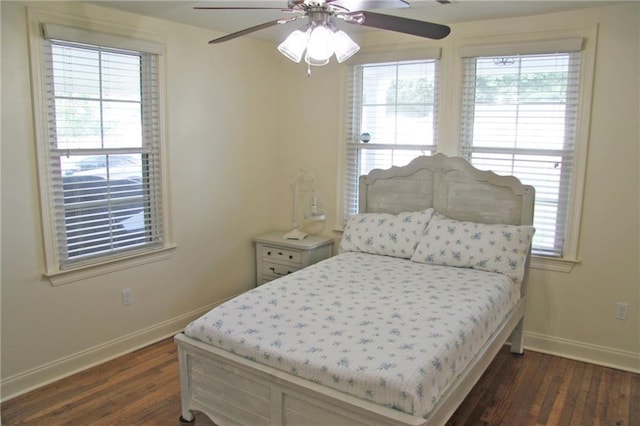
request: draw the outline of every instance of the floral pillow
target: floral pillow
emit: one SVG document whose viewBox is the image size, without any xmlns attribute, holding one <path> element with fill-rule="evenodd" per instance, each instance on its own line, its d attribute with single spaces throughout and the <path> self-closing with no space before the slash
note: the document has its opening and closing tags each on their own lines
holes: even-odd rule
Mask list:
<svg viewBox="0 0 640 426">
<path fill-rule="evenodd" d="M 436 214 L 430 222 L 411 259 L 416 262 L 477 269 L 504 274 L 516 282 L 523 280 L 525 262 L 535 230 L 532 226 L 494 225 L 456 221 Z"/>
<path fill-rule="evenodd" d="M 340 245 L 340 252 L 353 251 L 404 258 L 411 258 L 420 239 L 434 212 L 432 208 L 415 212 L 405 212 L 396 214 L 376 213 L 366 213 L 350 216 L 347 220 L 346 225 Z"/>
</svg>

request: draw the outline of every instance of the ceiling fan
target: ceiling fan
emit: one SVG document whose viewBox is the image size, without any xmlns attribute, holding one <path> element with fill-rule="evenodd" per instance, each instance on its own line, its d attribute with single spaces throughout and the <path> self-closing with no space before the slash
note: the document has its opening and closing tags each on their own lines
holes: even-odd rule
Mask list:
<svg viewBox="0 0 640 426">
<path fill-rule="evenodd" d="M 279 10 L 284 13 L 293 14 L 294 16 L 267 22 L 211 40 L 210 44 L 225 42 L 266 28 L 307 18 L 307 24 L 290 34 L 285 41 L 278 46 L 278 50 L 294 62 L 300 62 L 304 54 L 305 61 L 310 65 L 319 66 L 327 64 L 331 56 L 335 53 L 338 62 L 343 62 L 358 51 L 359 47 L 344 31 L 338 30 L 335 24 L 336 18 L 352 24 L 398 32 L 431 39 L 442 39 L 451 32 L 448 26 L 401 17 L 370 12 L 368 9 L 389 8 L 405 8 L 410 6 L 406 0 L 288 0 L 287 8 L 265 7 L 195 7 L 195 9 L 216 10 Z"/>
</svg>

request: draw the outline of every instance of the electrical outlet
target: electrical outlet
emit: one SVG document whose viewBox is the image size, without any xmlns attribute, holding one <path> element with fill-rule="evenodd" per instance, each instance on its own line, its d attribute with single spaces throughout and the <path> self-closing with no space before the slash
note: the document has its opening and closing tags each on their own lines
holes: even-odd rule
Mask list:
<svg viewBox="0 0 640 426">
<path fill-rule="evenodd" d="M 621 320 L 627 320 L 628 316 L 628 311 L 629 305 L 626 303 L 618 302 L 616 305 L 616 319 Z"/>
<path fill-rule="evenodd" d="M 123 306 L 128 306 L 132 304 L 133 303 L 133 299 L 131 289 L 124 289 L 121 294 L 122 296 L 122 302 Z"/>
</svg>

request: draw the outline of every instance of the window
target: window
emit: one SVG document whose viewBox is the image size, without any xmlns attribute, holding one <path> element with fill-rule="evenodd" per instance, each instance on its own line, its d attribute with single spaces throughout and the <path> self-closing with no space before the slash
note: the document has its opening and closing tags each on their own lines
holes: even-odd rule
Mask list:
<svg viewBox="0 0 640 426">
<path fill-rule="evenodd" d="M 557 257 L 564 257 L 566 238 L 569 228 L 573 182 L 575 176 L 577 123 L 580 98 L 581 40 L 574 40 L 572 48 L 563 53 L 519 54 L 464 57 L 461 152 L 475 167 L 494 171 L 499 174 L 514 175 L 536 188 L 536 198 L 534 224 L 536 231 L 533 243 L 533 254 Z"/>
<path fill-rule="evenodd" d="M 374 169 L 405 165 L 417 156 L 430 154 L 435 148 L 435 135 L 437 119 L 437 81 L 438 61 L 433 59 L 377 63 L 368 63 L 351 66 L 348 91 L 348 110 L 344 196 L 345 194 L 345 217 L 358 211 L 358 177 Z"/>
<path fill-rule="evenodd" d="M 52 274 L 144 254 L 164 248 L 166 232 L 162 189 L 160 149 L 159 53 L 135 50 L 135 41 L 122 38 L 124 48 L 116 47 L 120 38 L 46 23 L 43 27 L 45 37 L 40 39 L 41 90 L 43 103 L 40 107 L 39 152 L 43 217 L 47 247 L 47 273 Z M 106 39 L 107 46 L 98 42 Z"/>
</svg>

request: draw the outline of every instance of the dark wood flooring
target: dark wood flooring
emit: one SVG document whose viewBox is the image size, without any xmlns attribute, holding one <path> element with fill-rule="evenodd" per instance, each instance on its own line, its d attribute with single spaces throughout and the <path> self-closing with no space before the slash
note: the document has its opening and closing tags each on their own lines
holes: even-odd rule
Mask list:
<svg viewBox="0 0 640 426">
<path fill-rule="evenodd" d="M 523 357 L 513 357 L 505 346 L 500 352 L 481 379 L 446 425 L 502 425 L 509 426 L 532 425 L 619 425 L 640 426 L 640 375 L 529 351 Z M 180 402 L 177 351 L 172 339 L 167 339 L 158 343 L 38 389 L 3 403 L 0 407 L 3 425 L 177 425 L 180 412 Z M 214 425 L 207 417 L 197 412 L 195 425 Z"/>
</svg>

